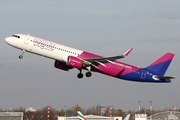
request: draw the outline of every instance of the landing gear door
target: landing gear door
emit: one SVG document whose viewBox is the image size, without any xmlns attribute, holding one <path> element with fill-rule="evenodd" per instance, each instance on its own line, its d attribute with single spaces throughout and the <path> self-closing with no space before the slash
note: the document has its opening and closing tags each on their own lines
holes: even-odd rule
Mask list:
<svg viewBox="0 0 180 120">
<path fill-rule="evenodd" d="M 26 36 L 24 40 L 24 44 L 27 44 L 28 46 L 29 42 L 29 36 Z"/>
<path fill-rule="evenodd" d="M 142 70 L 141 78 L 144 79 L 145 79 L 146 75 L 146 70 Z"/>
</svg>

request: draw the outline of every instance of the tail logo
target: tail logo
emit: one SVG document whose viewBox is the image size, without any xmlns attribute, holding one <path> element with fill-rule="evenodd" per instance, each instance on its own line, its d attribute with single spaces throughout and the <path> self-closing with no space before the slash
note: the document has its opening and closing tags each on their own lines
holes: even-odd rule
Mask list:
<svg viewBox="0 0 180 120">
<path fill-rule="evenodd" d="M 80 111 L 77 111 L 78 116 L 80 119 L 81 120 L 87 120 Z"/>
</svg>

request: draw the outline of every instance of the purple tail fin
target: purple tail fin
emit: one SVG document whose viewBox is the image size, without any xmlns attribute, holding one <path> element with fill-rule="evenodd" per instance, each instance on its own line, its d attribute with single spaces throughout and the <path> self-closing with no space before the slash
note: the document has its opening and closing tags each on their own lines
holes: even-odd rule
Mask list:
<svg viewBox="0 0 180 120">
<path fill-rule="evenodd" d="M 174 54 L 170 53 L 166 53 L 165 55 L 160 58 L 156 61 L 146 68 L 146 69 L 155 73 L 162 76 L 164 75 L 172 60 L 174 56 Z"/>
</svg>

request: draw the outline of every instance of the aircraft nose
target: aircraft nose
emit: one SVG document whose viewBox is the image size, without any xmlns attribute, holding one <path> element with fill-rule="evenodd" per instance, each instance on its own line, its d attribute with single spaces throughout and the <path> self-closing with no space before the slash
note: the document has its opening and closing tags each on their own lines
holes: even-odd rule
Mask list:
<svg viewBox="0 0 180 120">
<path fill-rule="evenodd" d="M 10 37 L 6 37 L 8 38 L 5 38 L 5 42 L 9 44 L 11 40 Z"/>
</svg>

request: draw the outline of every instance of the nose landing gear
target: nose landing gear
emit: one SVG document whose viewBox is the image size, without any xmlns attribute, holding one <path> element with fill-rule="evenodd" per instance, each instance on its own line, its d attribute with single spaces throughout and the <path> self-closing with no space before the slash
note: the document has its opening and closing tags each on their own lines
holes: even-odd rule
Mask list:
<svg viewBox="0 0 180 120">
<path fill-rule="evenodd" d="M 20 55 L 19 56 L 20 59 L 24 58 L 23 57 L 24 52 L 25 54 L 25 50 L 22 50 L 22 54 Z"/>
<path fill-rule="evenodd" d="M 22 59 L 23 57 L 23 55 L 21 55 L 20 54 L 19 59 Z"/>
</svg>

